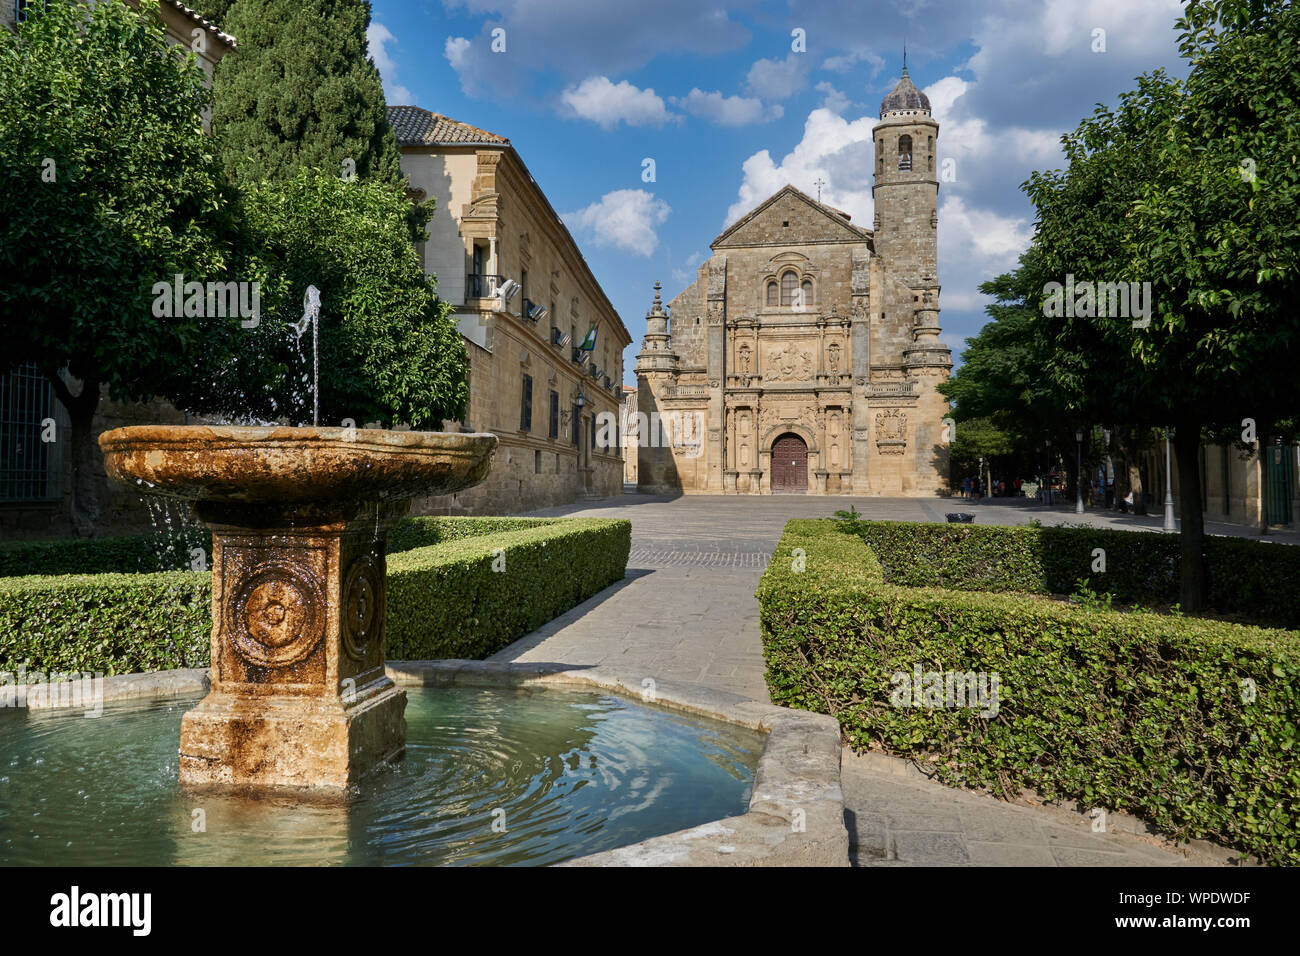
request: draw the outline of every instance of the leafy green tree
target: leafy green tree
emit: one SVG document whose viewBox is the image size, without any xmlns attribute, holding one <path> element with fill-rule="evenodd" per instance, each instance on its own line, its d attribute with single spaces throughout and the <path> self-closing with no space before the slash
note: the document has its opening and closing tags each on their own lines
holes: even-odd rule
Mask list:
<svg viewBox="0 0 1300 956">
<path fill-rule="evenodd" d="M 234 227 L 229 192 L 202 126 L 202 111 L 209 101 L 203 73 L 193 58 L 168 44 L 154 3 L 145 1 L 137 11 L 121 0 L 103 0 L 92 7 L 72 0 L 50 0 L 43 11 L 33 4 L 26 23 L 0 31 L 0 327 L 5 369 L 37 362 L 70 416 L 74 528 L 82 536 L 94 533 L 98 512 L 95 478 L 98 451 L 91 426 L 104 385 L 114 400 L 144 400 L 173 393 L 182 384 L 192 361 L 227 355 L 239 330 L 238 321 L 200 316 L 161 318 L 154 315 L 152 285 L 180 273 L 197 280 L 222 278 L 229 264 Z M 81 382 L 78 392 L 63 379 L 65 372 Z"/>
<path fill-rule="evenodd" d="M 195 378 L 186 405 L 236 418 L 282 419 L 312 423 L 312 332 L 307 325 L 299 332 L 308 285 L 319 291 L 320 424 L 338 425 L 350 417 L 358 426 L 370 422 L 439 428 L 443 419 L 462 418 L 467 395 L 468 359 L 449 304 L 439 300 L 410 240 L 405 223 L 409 204 L 402 193 L 381 182 L 343 179 L 330 172 L 303 169 L 291 181 L 248 184 L 242 206 L 248 231 L 243 256 L 248 274 L 259 276 L 262 292 L 262 322 L 241 338 L 236 360 L 211 364 Z"/>
<path fill-rule="evenodd" d="M 1043 274 L 1063 283 L 1071 273 L 1077 281 L 1151 283 L 1154 306 L 1149 323 L 1085 309 L 1042 317 L 1041 326 L 1048 349 L 1047 369 L 1073 413 L 1094 420 L 1121 421 L 1134 428 L 1173 425 L 1182 511 L 1182 606 L 1191 611 L 1202 607 L 1206 590 L 1198 449 L 1206 431 L 1240 427 L 1243 418 L 1274 419 L 1298 398 L 1294 372 L 1300 321 L 1295 311 L 1300 237 L 1293 212 L 1300 200 L 1294 132 L 1300 125 L 1300 12 L 1280 0 L 1191 0 L 1180 23 L 1182 53 L 1191 66 L 1183 85 L 1158 72 L 1140 77 L 1135 90 L 1121 96 L 1116 110 L 1101 107 L 1062 142 L 1070 166 L 1066 170 L 1035 174 L 1025 186 L 1039 213 L 1035 244 Z"/>
<path fill-rule="evenodd" d="M 367 0 L 233 0 L 221 26 L 238 40 L 238 48 L 222 58 L 215 69 L 213 125 L 227 173 L 238 183 L 291 179 L 301 167 L 311 167 L 383 181 L 395 186 L 404 185 L 397 142 L 387 120 L 380 75 L 367 53 L 366 31 L 371 17 Z"/>
</svg>

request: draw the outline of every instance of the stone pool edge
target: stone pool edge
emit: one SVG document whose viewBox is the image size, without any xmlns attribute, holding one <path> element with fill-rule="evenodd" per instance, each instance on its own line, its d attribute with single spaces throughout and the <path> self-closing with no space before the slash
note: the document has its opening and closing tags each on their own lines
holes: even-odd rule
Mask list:
<svg viewBox="0 0 1300 956">
<path fill-rule="evenodd" d="M 697 685 L 667 681 L 655 682 L 652 697 L 639 681 L 598 667 L 455 660 L 387 662 L 388 675 L 400 686 L 533 686 L 610 691 L 648 704 L 735 724 L 766 734 L 748 812 L 558 864 L 567 866 L 849 866 L 849 842 L 840 777 L 841 749 L 839 723 L 829 715 L 793 710 Z"/>
<path fill-rule="evenodd" d="M 463 660 L 387 661 L 388 676 L 400 686 L 471 686 L 490 687 L 534 686 L 610 691 L 647 704 L 735 724 L 766 734 L 748 812 L 566 862 L 560 866 L 849 866 L 849 846 L 840 776 L 841 750 L 839 722 L 827 715 L 793 710 L 697 685 L 666 681 L 654 683 L 652 695 L 638 680 L 600 668 L 575 668 L 560 664 L 528 664 Z M 36 693 L 23 702 L 32 709 L 69 706 L 68 701 L 97 696 L 105 703 L 138 699 L 161 699 L 206 694 L 211 686 L 207 667 L 111 676 L 63 684 L 56 698 Z M 16 685 L 0 685 L 0 707 L 18 706 Z"/>
</svg>

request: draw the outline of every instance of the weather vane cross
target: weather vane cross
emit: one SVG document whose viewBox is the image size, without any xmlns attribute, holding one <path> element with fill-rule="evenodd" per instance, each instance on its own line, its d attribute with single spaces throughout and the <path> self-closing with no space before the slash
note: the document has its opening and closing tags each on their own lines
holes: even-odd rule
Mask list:
<svg viewBox="0 0 1300 956">
<path fill-rule="evenodd" d="M 821 196 L 822 188 L 825 184 L 823 180 L 819 177 L 815 180 L 814 184 L 817 188 L 817 198 L 818 202 L 821 202 Z"/>
</svg>

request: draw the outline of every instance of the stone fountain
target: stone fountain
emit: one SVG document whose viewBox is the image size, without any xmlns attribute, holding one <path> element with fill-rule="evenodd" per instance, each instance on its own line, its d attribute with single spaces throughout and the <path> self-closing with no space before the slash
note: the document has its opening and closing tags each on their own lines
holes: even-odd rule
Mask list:
<svg viewBox="0 0 1300 956">
<path fill-rule="evenodd" d="M 490 471 L 497 438 L 491 435 L 307 427 L 141 426 L 110 430 L 99 437 L 108 475 L 138 490 L 188 501 L 213 534 L 211 692 L 182 719 L 179 778 L 185 784 L 259 787 L 345 788 L 381 763 L 400 757 L 405 748 L 405 695 L 385 674 L 386 540 L 388 529 L 408 511 L 411 497 L 454 493 L 482 481 Z"/>
</svg>

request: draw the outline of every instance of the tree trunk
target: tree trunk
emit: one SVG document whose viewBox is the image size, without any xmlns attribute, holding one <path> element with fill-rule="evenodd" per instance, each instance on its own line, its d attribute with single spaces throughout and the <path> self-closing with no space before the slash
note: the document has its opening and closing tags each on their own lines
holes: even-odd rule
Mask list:
<svg viewBox="0 0 1300 956">
<path fill-rule="evenodd" d="M 1180 601 L 1182 611 L 1197 612 L 1205 607 L 1207 586 L 1206 570 L 1203 558 L 1204 542 L 1204 524 L 1201 506 L 1202 486 L 1199 464 L 1200 426 L 1184 423 L 1174 429 L 1173 446 L 1179 478 L 1179 508 L 1181 520 L 1181 578 Z"/>
<path fill-rule="evenodd" d="M 83 381 L 79 395 L 73 395 L 63 379 L 56 373 L 46 373 L 56 395 L 67 410 L 69 418 L 69 443 L 73 467 L 71 520 L 75 534 L 79 537 L 91 537 L 98 532 L 99 512 L 97 475 L 99 456 L 93 424 L 100 397 L 100 386 L 97 378 L 89 377 Z"/>
</svg>

